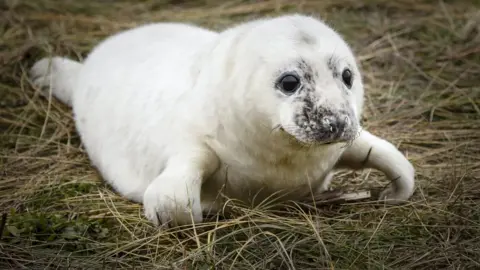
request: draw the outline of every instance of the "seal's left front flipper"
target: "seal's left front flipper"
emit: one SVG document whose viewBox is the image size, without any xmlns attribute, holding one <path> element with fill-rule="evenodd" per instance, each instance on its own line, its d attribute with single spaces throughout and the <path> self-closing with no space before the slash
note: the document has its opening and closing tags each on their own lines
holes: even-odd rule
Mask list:
<svg viewBox="0 0 480 270">
<path fill-rule="evenodd" d="M 392 181 L 392 185 L 380 193 L 380 199 L 384 200 L 388 203 L 400 203 L 409 199 L 412 195 L 414 191 L 414 175 L 415 171 L 412 165 L 402 153 L 393 145 L 387 141 L 380 138 L 362 129 L 359 137 L 352 142 L 344 152 L 335 168 L 348 168 L 356 170 L 366 168 L 373 168 L 382 172 Z"/>
</svg>

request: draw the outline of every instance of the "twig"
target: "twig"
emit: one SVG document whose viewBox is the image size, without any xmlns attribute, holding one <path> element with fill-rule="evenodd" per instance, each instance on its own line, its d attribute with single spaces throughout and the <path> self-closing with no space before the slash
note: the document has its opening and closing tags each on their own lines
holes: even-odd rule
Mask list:
<svg viewBox="0 0 480 270">
<path fill-rule="evenodd" d="M 350 202 L 360 201 L 371 198 L 372 196 L 370 191 L 356 191 L 358 192 L 343 193 L 336 195 L 329 196 L 331 195 L 321 196 L 324 194 L 320 194 L 317 198 L 313 198 L 316 205 L 323 205 L 338 204 Z M 327 191 L 327 193 L 333 192 L 335 191 Z"/>
<path fill-rule="evenodd" d="M 0 241 L 2 238 L 3 234 L 7 219 L 7 213 L 3 213 L 2 216 L 0 223 Z"/>
</svg>

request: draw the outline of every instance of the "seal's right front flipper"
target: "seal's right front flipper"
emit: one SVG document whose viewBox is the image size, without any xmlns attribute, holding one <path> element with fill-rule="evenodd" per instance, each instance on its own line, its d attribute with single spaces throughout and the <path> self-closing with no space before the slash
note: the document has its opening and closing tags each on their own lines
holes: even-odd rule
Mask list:
<svg viewBox="0 0 480 270">
<path fill-rule="evenodd" d="M 168 227 L 189 224 L 198 223 L 203 221 L 202 213 L 201 190 L 203 182 L 215 170 L 219 163 L 217 156 L 209 150 L 193 146 L 184 151 L 180 151 L 174 156 L 169 159 L 165 168 L 149 185 L 144 193 L 143 200 L 145 216 L 152 222 L 157 225 L 162 225 Z"/>
</svg>

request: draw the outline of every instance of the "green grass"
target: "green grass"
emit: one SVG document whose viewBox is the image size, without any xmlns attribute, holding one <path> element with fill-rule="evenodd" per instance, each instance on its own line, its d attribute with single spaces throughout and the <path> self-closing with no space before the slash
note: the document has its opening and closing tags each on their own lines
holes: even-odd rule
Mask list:
<svg viewBox="0 0 480 270">
<path fill-rule="evenodd" d="M 0 269 L 42 269 L 49 268 L 92 269 L 115 268 L 142 269 L 480 269 L 480 17 L 478 1 L 418 1 L 411 0 L 329 1 L 239 1 L 188 1 L 175 5 L 168 1 L 88 1 L 0 1 L 0 209 L 6 218 L 0 242 Z M 366 107 L 364 127 L 396 144 L 416 167 L 417 189 L 409 204 L 398 206 L 384 206 L 368 202 L 312 208 L 288 206 L 281 212 L 263 208 L 253 209 L 237 206 L 231 216 L 220 220 L 213 217 L 201 225 L 161 230 L 151 225 L 142 215 L 142 207 L 120 197 L 105 184 L 91 166 L 75 131 L 70 110 L 57 101 L 39 97 L 29 82 L 25 72 L 40 57 L 53 54 L 81 59 L 101 40 L 114 32 L 151 21 L 185 21 L 220 30 L 240 21 L 268 15 L 296 12 L 321 15 L 338 30 L 353 47 L 361 63 L 366 85 Z M 388 183 L 383 175 L 375 171 L 366 170 L 358 172 L 343 171 L 336 176 L 335 185 L 351 188 L 378 188 Z"/>
</svg>

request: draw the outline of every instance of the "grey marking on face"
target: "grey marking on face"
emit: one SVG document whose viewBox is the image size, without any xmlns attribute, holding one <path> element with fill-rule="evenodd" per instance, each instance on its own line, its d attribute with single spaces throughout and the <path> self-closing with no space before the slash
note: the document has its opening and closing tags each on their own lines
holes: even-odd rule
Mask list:
<svg viewBox="0 0 480 270">
<path fill-rule="evenodd" d="M 299 34 L 299 40 L 304 43 L 308 45 L 314 45 L 316 43 L 316 39 L 311 35 L 302 31 Z"/>
<path fill-rule="evenodd" d="M 326 98 L 316 91 L 316 82 L 320 79 L 317 71 L 313 69 L 305 59 L 299 59 L 295 66 L 295 70 L 302 82 L 302 84 L 295 94 L 292 104 L 295 108 L 293 118 L 294 126 L 289 128 L 289 132 L 299 139 L 305 142 L 328 143 L 340 141 L 350 141 L 354 139 L 359 128 L 352 108 L 348 100 L 344 100 L 342 104 L 328 104 Z M 329 68 L 335 76 L 341 76 L 337 70 L 338 61 L 332 56 L 327 64 Z"/>
<path fill-rule="evenodd" d="M 339 62 L 337 58 L 333 55 L 328 59 L 327 64 L 327 66 L 332 72 L 333 77 L 335 78 L 339 78 L 341 75 L 338 70 L 338 62 Z"/>
<path fill-rule="evenodd" d="M 315 81 L 317 77 L 318 79 L 318 73 L 314 71 L 312 67 L 303 59 L 300 59 L 297 64 L 299 71 L 300 75 L 303 79 L 303 87 L 305 90 L 310 92 L 315 91 Z"/>
<path fill-rule="evenodd" d="M 324 142 L 347 141 L 353 140 L 357 132 L 358 126 L 354 121 L 355 117 L 353 111 L 347 101 L 339 107 L 334 108 L 324 103 L 312 93 L 307 93 L 296 98 L 297 110 L 294 117 L 295 124 L 298 128 L 297 133 L 298 136 L 308 141 Z"/>
<path fill-rule="evenodd" d="M 294 101 L 297 109 L 294 116 L 294 121 L 298 129 L 296 133 L 301 137 L 309 141 L 325 142 L 338 141 L 336 140 L 347 141 L 353 139 L 357 131 L 357 125 L 353 122 L 355 117 L 348 100 L 339 106 L 332 106 L 323 101 L 321 96 L 316 93 L 316 81 L 319 75 L 313 69 L 305 60 L 301 59 L 298 63 L 299 74 L 303 81 L 302 87 L 297 94 Z"/>
</svg>

